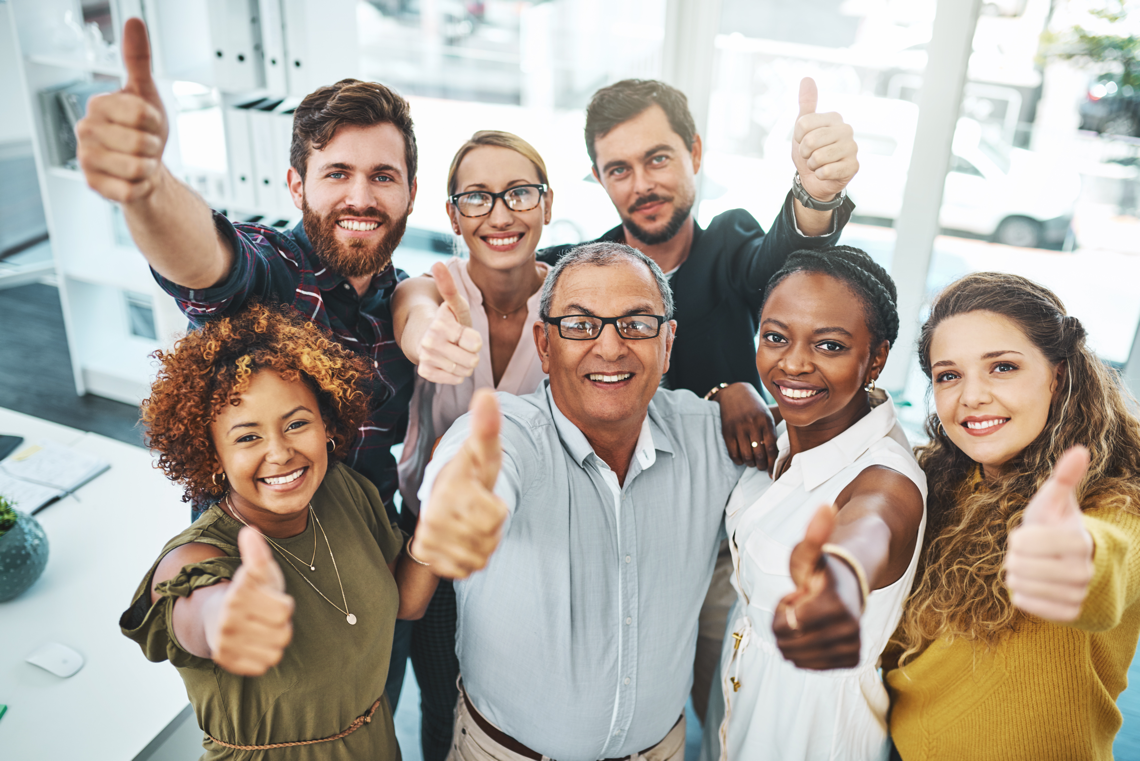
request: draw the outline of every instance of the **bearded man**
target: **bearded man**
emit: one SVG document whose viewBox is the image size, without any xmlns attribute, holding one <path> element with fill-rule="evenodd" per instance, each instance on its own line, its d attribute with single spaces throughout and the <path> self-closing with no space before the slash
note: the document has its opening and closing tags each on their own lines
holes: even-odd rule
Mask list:
<svg viewBox="0 0 1140 761">
<path fill-rule="evenodd" d="M 388 450 L 403 433 L 415 370 L 394 342 L 390 310 L 391 293 L 406 274 L 391 265 L 392 253 L 400 241 L 416 195 L 417 148 L 408 103 L 383 85 L 347 79 L 309 94 L 295 111 L 288 184 L 295 205 L 304 212 L 302 222 L 286 233 L 253 224 L 236 224 L 211 209 L 161 162 L 168 132 L 167 117 L 150 71 L 150 52 L 144 24 L 133 18 L 124 27 L 122 46 L 127 75 L 123 90 L 91 99 L 86 117 L 78 124 L 78 159 L 89 186 L 109 200 L 120 203 L 131 233 L 161 287 L 174 297 L 193 326 L 240 309 L 250 298 L 291 304 L 347 347 L 369 359 L 374 369 L 372 413 L 347 455 L 347 463 L 375 484 L 395 521 L 392 499 L 397 487 L 396 462 Z"/>
</svg>

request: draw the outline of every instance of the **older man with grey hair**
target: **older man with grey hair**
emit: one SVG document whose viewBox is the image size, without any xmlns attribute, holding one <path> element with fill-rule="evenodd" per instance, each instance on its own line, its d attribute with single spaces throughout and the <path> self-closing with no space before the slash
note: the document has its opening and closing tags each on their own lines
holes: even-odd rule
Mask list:
<svg viewBox="0 0 1140 761">
<path fill-rule="evenodd" d="M 451 759 L 594 761 L 601 759 L 683 760 L 685 724 L 683 710 L 691 682 L 699 613 L 716 559 L 722 510 L 744 467 L 733 464 L 721 434 L 719 407 L 688 392 L 657 388 L 668 365 L 676 329 L 669 283 L 651 259 L 626 245 L 604 242 L 579 247 L 559 261 L 546 280 L 533 336 L 549 379 L 534 395 L 501 397 L 501 435 L 491 400 L 483 397 L 442 438 L 421 488 L 422 512 L 411 552 L 443 573 L 462 576 L 485 565 L 485 569 L 456 584 L 459 623 L 457 645 L 462 681 Z M 443 552 L 444 536 L 482 534 L 463 554 Z"/>
</svg>

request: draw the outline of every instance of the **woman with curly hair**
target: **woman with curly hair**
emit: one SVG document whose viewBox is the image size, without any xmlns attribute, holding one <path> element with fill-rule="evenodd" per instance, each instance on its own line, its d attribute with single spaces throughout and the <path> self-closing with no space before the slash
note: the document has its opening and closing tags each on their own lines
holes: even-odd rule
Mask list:
<svg viewBox="0 0 1140 761">
<path fill-rule="evenodd" d="M 725 510 L 738 596 L 720 658 L 725 715 L 720 732 L 720 759 L 842 760 L 886 759 L 890 749 L 885 727 L 887 696 L 877 673 L 879 657 L 897 624 L 915 572 L 924 522 L 925 478 L 898 423 L 891 397 L 874 387 L 898 330 L 895 286 L 885 271 L 863 252 L 846 246 L 795 252 L 771 279 L 762 309 L 756 365 L 762 382 L 777 402 L 783 421 L 773 479 L 751 468 L 741 478 Z"/>
<path fill-rule="evenodd" d="M 937 297 L 919 338 L 920 365 L 932 382 L 935 412 L 926 423 L 931 442 L 917 451 L 930 485 L 930 519 L 919 574 L 883 667 L 892 698 L 890 732 L 902 759 L 1111 759 L 1113 739 L 1122 722 L 1115 700 L 1125 686 L 1140 627 L 1140 423 L 1129 408 L 1130 395 L 1087 345 L 1085 330 L 1052 292 L 1020 276 L 980 272 L 953 283 Z"/>
<path fill-rule="evenodd" d="M 172 352 L 157 352 L 162 367 L 142 410 L 149 445 L 159 453 L 158 466 L 185 490 L 184 501 L 214 502 L 199 519 L 164 547 L 119 622 L 125 635 L 139 643 L 148 660 L 169 660 L 179 670 L 204 733 L 205 759 L 400 759 L 384 688 L 395 619 L 420 617 L 437 584 L 435 576 L 403 549 L 402 534 L 389 523 L 380 495 L 369 481 L 338 461 L 367 417 L 370 367 L 292 309 L 254 304 L 233 316 L 216 320 L 180 339 Z"/>
</svg>

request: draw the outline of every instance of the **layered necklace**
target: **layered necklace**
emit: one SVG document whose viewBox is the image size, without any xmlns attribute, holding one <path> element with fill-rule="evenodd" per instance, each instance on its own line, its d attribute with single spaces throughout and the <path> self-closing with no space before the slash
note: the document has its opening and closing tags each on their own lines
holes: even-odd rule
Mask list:
<svg viewBox="0 0 1140 761">
<path fill-rule="evenodd" d="M 310 502 L 308 506 L 310 516 L 322 534 L 330 555 L 342 597 L 343 607 L 338 606 L 328 597 L 307 577 L 300 573 L 300 569 L 284 555 L 288 555 L 303 563 L 302 559 L 278 544 L 271 538 L 256 528 L 250 525 L 238 511 L 227 493 L 225 499 L 230 510 L 237 519 L 245 526 L 258 533 L 274 548 L 283 554 L 283 558 L 298 574 L 307 583 L 324 599 L 337 610 L 346 616 L 347 623 L 354 626 L 357 622 L 357 617 L 349 611 L 344 589 L 337 565 L 326 533 Z M 312 560 L 307 564 L 311 572 L 315 570 L 316 540 L 316 530 L 314 530 L 314 546 Z"/>
</svg>

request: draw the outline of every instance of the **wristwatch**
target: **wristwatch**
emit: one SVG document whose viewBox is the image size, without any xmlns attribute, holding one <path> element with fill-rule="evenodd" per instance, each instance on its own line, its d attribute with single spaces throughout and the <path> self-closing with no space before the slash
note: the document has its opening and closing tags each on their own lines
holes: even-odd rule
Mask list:
<svg viewBox="0 0 1140 761">
<path fill-rule="evenodd" d="M 833 210 L 841 206 L 846 198 L 846 193 L 845 189 L 840 191 L 836 197 L 829 201 L 822 201 L 815 198 L 809 194 L 803 186 L 798 171 L 794 176 L 792 188 L 792 194 L 806 208 L 815 210 L 828 211 Z"/>
</svg>

